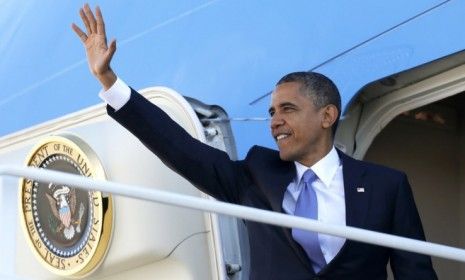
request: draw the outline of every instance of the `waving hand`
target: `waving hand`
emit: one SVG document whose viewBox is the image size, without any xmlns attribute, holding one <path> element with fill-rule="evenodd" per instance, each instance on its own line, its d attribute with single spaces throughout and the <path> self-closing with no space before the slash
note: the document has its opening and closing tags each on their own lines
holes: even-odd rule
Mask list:
<svg viewBox="0 0 465 280">
<path fill-rule="evenodd" d="M 111 60 L 116 50 L 116 41 L 112 40 L 108 46 L 104 22 L 99 6 L 97 6 L 95 10 L 95 16 L 87 3 L 79 12 L 85 26 L 86 32 L 82 31 L 76 24 L 72 23 L 72 28 L 79 37 L 85 47 L 89 67 L 91 72 L 101 83 L 105 90 L 111 87 L 116 80 L 116 75 L 111 68 L 110 65 Z"/>
</svg>

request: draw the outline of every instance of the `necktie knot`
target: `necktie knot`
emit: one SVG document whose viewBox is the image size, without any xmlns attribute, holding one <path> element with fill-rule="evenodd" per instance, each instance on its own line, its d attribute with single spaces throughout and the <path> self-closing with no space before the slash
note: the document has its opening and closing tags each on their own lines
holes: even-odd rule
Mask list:
<svg viewBox="0 0 465 280">
<path fill-rule="evenodd" d="M 304 182 L 310 185 L 317 179 L 317 175 L 310 169 L 308 169 L 303 175 L 303 182 Z"/>
</svg>

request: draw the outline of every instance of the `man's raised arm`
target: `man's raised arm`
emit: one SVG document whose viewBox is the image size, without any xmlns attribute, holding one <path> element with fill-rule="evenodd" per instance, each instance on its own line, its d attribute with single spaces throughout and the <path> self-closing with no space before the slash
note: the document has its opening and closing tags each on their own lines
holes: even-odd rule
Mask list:
<svg viewBox="0 0 465 280">
<path fill-rule="evenodd" d="M 82 31 L 76 24 L 72 23 L 72 28 L 79 37 L 86 48 L 87 61 L 91 72 L 99 81 L 103 85 L 104 90 L 108 90 L 116 81 L 117 77 L 111 68 L 110 65 L 111 60 L 116 50 L 116 41 L 113 39 L 108 46 L 104 22 L 99 6 L 97 6 L 95 10 L 95 16 L 87 3 L 79 12 L 86 29 L 86 32 Z"/>
</svg>

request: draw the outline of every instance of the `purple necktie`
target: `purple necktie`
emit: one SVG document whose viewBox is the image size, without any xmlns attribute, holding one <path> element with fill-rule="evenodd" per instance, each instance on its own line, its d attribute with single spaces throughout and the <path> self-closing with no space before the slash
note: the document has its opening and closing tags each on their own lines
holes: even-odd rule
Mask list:
<svg viewBox="0 0 465 280">
<path fill-rule="evenodd" d="M 294 215 L 304 217 L 311 219 L 318 219 L 318 203 L 316 193 L 312 186 L 312 184 L 317 178 L 316 174 L 309 168 L 304 174 L 302 179 L 303 185 L 301 192 L 296 203 Z M 312 262 L 312 266 L 317 274 L 326 264 L 326 261 L 323 255 L 318 238 L 318 233 L 314 232 L 297 229 L 292 229 L 292 235 L 295 241 L 299 243 L 303 248 Z"/>
</svg>

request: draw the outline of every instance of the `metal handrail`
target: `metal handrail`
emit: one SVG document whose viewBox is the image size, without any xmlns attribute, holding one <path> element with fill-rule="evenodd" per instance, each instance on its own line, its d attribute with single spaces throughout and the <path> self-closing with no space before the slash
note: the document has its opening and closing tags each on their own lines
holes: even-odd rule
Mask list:
<svg viewBox="0 0 465 280">
<path fill-rule="evenodd" d="M 465 262 L 465 250 L 459 248 L 382 233 L 346 226 L 328 224 L 313 220 L 275 212 L 206 199 L 147 188 L 141 186 L 124 184 L 85 177 L 57 171 L 36 168 L 7 165 L 0 165 L 0 176 L 9 176 L 20 177 L 37 180 L 43 182 L 52 182 L 64 184 L 88 190 L 96 190 L 138 199 L 199 210 L 233 216 L 239 218 L 290 228 L 297 228 L 337 236 L 348 239 L 371 244 L 419 253 L 453 260 Z"/>
</svg>

